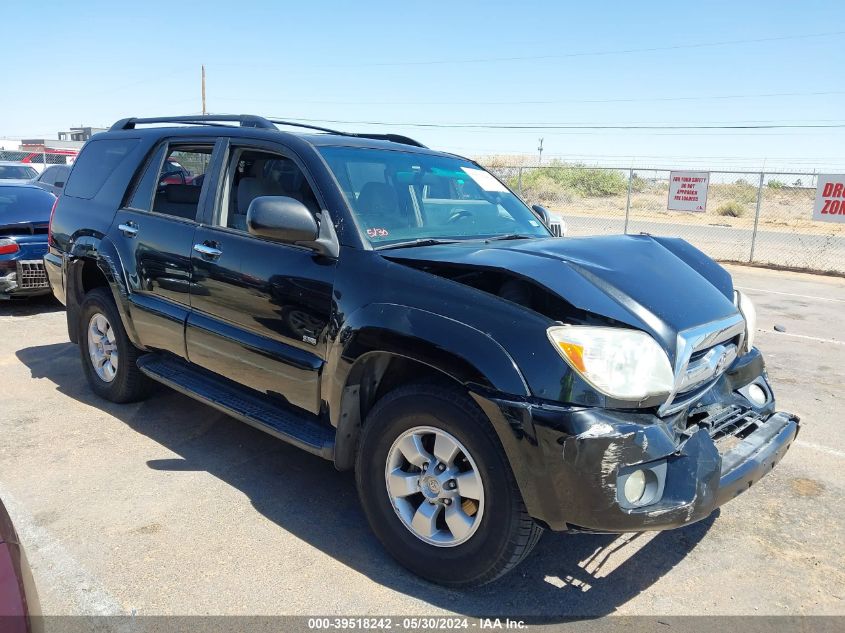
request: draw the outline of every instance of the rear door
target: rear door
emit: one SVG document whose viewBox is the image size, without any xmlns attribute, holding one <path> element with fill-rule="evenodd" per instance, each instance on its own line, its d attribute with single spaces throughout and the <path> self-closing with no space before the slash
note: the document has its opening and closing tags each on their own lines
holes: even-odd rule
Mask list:
<svg viewBox="0 0 845 633">
<path fill-rule="evenodd" d="M 170 183 L 166 171 L 167 160 L 175 160 L 193 165 L 196 175 L 204 174 L 213 161 L 215 141 L 207 139 L 181 139 L 162 142 L 153 149 L 110 228 L 110 237 L 116 246 L 130 281 L 133 324 L 142 344 L 150 348 L 165 350 L 185 358 L 184 327 L 190 309 L 191 251 L 198 218 L 207 194 L 203 178 L 191 183 Z"/>
<path fill-rule="evenodd" d="M 191 287 L 192 310 L 185 330 L 189 361 L 244 385 L 314 413 L 320 410 L 319 380 L 326 353 L 326 332 L 332 309 L 332 289 L 336 261 L 319 255 L 307 248 L 280 243 L 253 236 L 246 229 L 246 212 L 251 201 L 258 196 L 283 195 L 300 199 L 318 218 L 322 206 L 308 177 L 294 155 L 278 144 L 232 139 L 222 169 L 220 190 L 210 207 L 213 212 L 195 233 L 192 256 L 194 277 Z"/>
</svg>

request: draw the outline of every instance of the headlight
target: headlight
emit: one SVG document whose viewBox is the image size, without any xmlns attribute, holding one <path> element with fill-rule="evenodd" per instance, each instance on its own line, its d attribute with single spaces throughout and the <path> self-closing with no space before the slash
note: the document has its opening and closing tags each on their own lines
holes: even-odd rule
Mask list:
<svg viewBox="0 0 845 633">
<path fill-rule="evenodd" d="M 674 377 L 667 354 L 652 337 L 642 331 L 622 328 L 583 326 L 556 326 L 548 329 L 548 336 L 566 362 L 596 389 L 608 396 L 622 400 L 641 400 L 649 396 L 666 395 L 671 392 L 674 382 Z"/>
<path fill-rule="evenodd" d="M 752 301 L 748 296 L 739 290 L 735 290 L 735 304 L 744 318 L 746 323 L 746 332 L 745 347 L 744 351 L 750 351 L 753 347 L 757 325 L 757 320 L 756 311 Z"/>
</svg>

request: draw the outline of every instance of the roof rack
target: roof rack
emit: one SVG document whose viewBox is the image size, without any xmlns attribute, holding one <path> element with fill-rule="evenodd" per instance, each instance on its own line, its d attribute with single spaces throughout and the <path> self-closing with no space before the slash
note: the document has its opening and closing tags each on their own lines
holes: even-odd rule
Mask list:
<svg viewBox="0 0 845 633">
<path fill-rule="evenodd" d="M 251 127 L 265 129 L 277 129 L 275 125 L 281 125 L 319 131 L 336 135 L 387 141 L 424 148 L 423 144 L 409 137 L 395 134 L 377 134 L 345 132 L 314 125 L 279 119 L 269 119 L 255 115 L 240 114 L 242 115 L 197 115 L 141 118 L 133 117 L 122 119 L 111 126 L 110 131 L 131 130 L 139 124 L 170 123 L 177 123 L 193 125 L 224 126 L 225 123 L 237 122 L 242 127 Z"/>
<path fill-rule="evenodd" d="M 268 119 L 271 123 L 281 125 L 310 129 L 332 134 L 351 137 L 366 138 L 376 140 L 386 140 L 392 142 L 424 148 L 426 148 L 426 146 L 412 138 L 406 136 L 394 134 L 380 134 L 360 133 L 346 132 L 324 127 L 308 124 L 277 119 Z"/>
<path fill-rule="evenodd" d="M 110 131 L 127 130 L 135 128 L 137 124 L 169 123 L 177 123 L 203 125 L 212 125 L 225 122 L 238 122 L 243 127 L 252 127 L 270 129 L 275 129 L 274 124 L 262 117 L 251 115 L 190 115 L 186 116 L 154 117 L 144 118 L 131 117 L 117 121 L 110 129 Z"/>
<path fill-rule="evenodd" d="M 376 140 L 386 140 L 392 142 L 414 146 L 427 149 L 428 147 L 412 138 L 403 135 L 391 134 L 380 134 L 358 133 L 351 133 L 347 136 L 351 136 Z"/>
</svg>

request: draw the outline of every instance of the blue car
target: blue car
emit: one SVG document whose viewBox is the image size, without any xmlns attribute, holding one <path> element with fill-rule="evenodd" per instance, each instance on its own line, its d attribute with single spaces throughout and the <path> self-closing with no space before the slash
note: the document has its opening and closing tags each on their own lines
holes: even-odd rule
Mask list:
<svg viewBox="0 0 845 633">
<path fill-rule="evenodd" d="M 28 297 L 51 293 L 42 259 L 48 248 L 48 230 L 51 212 L 56 199 L 55 195 L 29 184 L 0 184 L 0 300 L 4 299 Z"/>
</svg>

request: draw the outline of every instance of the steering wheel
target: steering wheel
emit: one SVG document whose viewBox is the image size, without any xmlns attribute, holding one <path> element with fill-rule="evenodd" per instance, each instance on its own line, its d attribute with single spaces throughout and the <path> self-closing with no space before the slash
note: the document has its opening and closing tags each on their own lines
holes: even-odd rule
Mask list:
<svg viewBox="0 0 845 633">
<path fill-rule="evenodd" d="M 175 170 L 162 173 L 159 178 L 157 189 L 158 192 L 162 192 L 167 184 L 172 184 L 165 181 L 169 178 L 178 177 L 182 181 L 178 184 L 186 184 L 186 180 L 184 171 L 179 170 Z"/>
<path fill-rule="evenodd" d="M 460 220 L 464 218 L 470 218 L 474 216 L 473 212 L 466 209 L 460 208 L 455 208 L 447 221 L 447 224 L 451 224 Z"/>
</svg>

